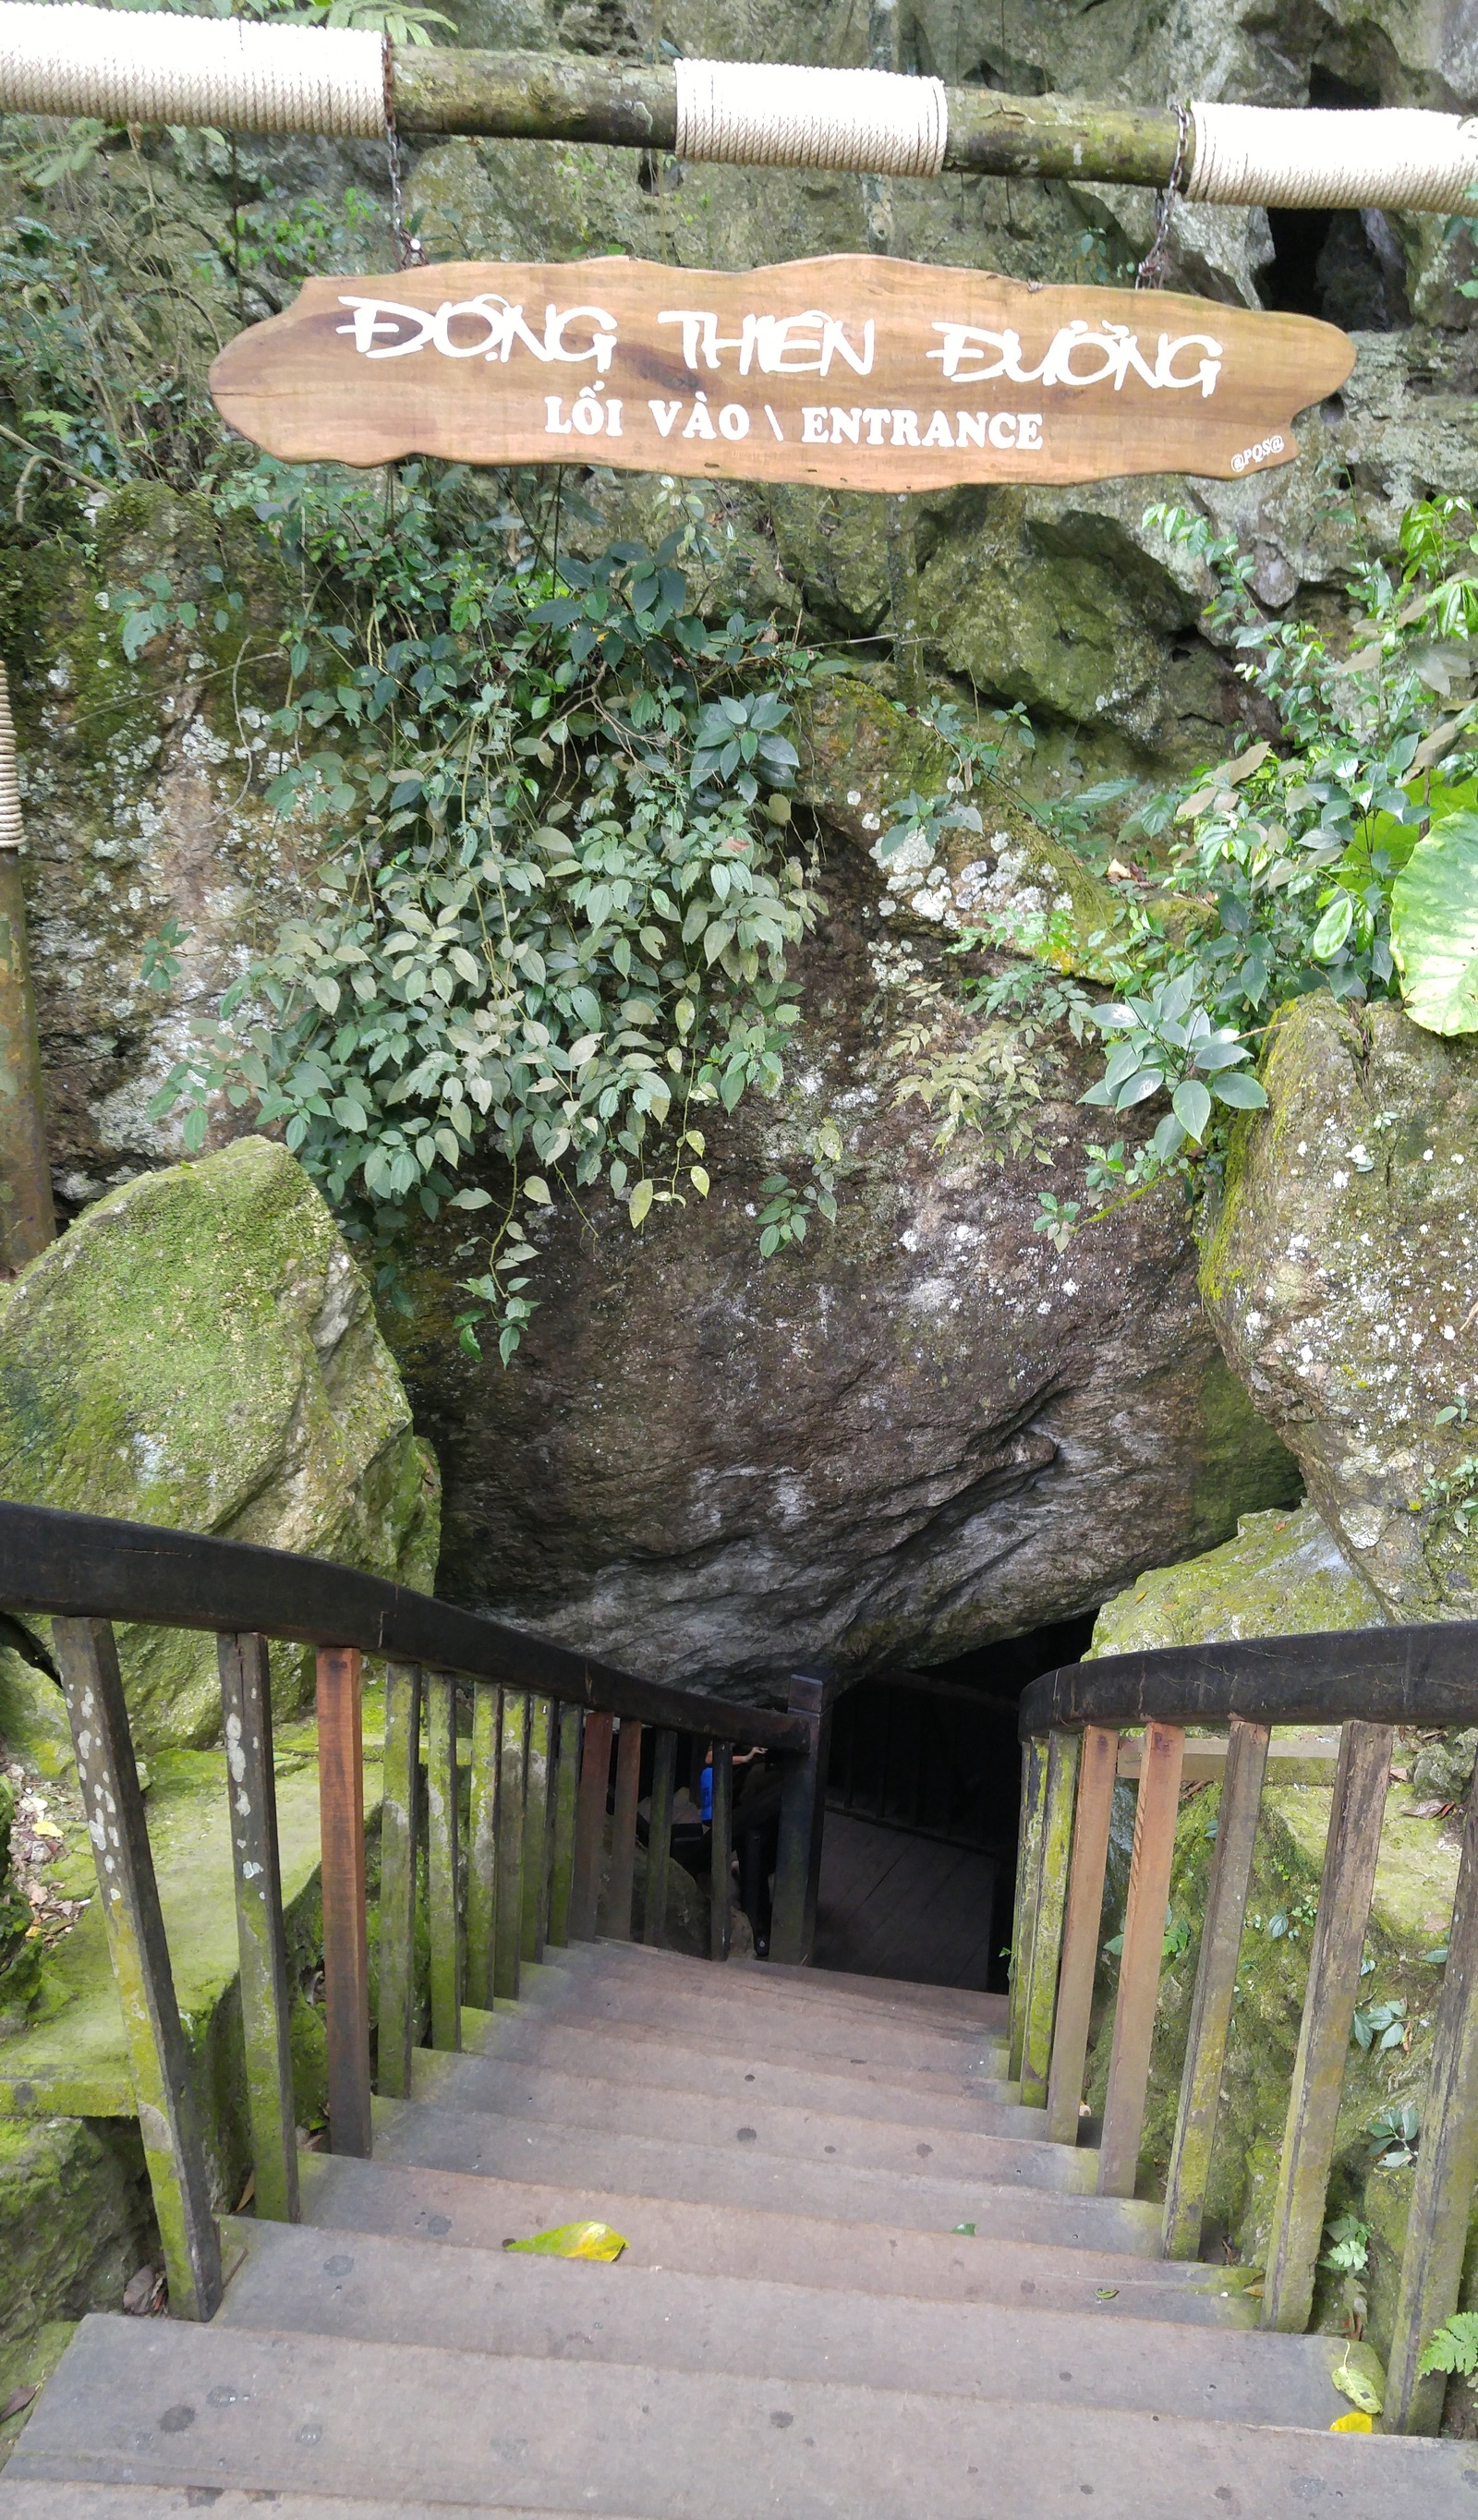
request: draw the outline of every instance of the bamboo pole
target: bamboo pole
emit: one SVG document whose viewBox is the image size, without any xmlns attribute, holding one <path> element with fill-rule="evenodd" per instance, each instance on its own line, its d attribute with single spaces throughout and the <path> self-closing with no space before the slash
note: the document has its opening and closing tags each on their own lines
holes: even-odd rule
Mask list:
<svg viewBox="0 0 1478 2520">
<path fill-rule="evenodd" d="M 403 131 L 589 143 L 672 153 L 677 139 L 676 88 L 672 67 L 617 66 L 585 57 L 399 46 L 393 48 L 396 123 Z M 1169 182 L 1176 156 L 1179 124 L 1173 110 L 1128 108 L 1053 95 L 1025 99 L 971 87 L 948 89 L 948 135 L 944 170 L 1015 177 L 1054 176 L 1162 188 Z"/>
<path fill-rule="evenodd" d="M 0 662 L 0 1267 L 14 1273 L 53 1241 L 56 1230 L 45 1122 L 36 1009 L 30 974 L 21 859 L 23 841 L 14 732 L 5 668 Z"/>
</svg>

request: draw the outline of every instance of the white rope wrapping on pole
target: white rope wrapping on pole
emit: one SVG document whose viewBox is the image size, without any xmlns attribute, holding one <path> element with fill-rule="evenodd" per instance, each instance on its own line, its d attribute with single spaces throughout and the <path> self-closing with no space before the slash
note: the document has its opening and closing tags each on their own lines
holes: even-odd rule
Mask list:
<svg viewBox="0 0 1478 2520">
<path fill-rule="evenodd" d="M 677 109 L 676 155 L 682 160 L 796 167 L 809 166 L 906 176 L 937 176 L 944 161 L 948 123 L 946 91 L 941 80 L 878 71 L 678 59 L 674 66 Z"/>
<path fill-rule="evenodd" d="M 0 662 L 0 849 L 17 849 L 22 845 L 23 832 L 19 786 L 16 743 L 5 666 Z"/>
<path fill-rule="evenodd" d="M 382 135 L 385 125 L 383 41 L 371 31 L 253 23 L 249 21 L 0 0 L 0 111 L 94 118 L 109 122 L 372 137 Z"/>
<path fill-rule="evenodd" d="M 1196 144 L 1185 191 L 1190 200 L 1281 208 L 1358 206 L 1432 211 L 1457 211 L 1478 176 L 1478 120 L 1419 110 L 1336 111 L 1269 109 L 1234 104 L 1195 103 L 1190 109 Z"/>
</svg>

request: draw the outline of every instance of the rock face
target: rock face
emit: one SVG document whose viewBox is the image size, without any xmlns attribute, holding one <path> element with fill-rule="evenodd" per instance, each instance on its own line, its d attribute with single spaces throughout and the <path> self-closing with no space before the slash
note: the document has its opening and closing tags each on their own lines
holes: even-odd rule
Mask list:
<svg viewBox="0 0 1478 2520">
<path fill-rule="evenodd" d="M 416 1437 L 397 1372 L 376 1326 L 370 1295 L 322 1200 L 291 1155 L 260 1139 L 246 1139 L 202 1162 L 141 1177 L 89 1207 L 75 1226 L 23 1273 L 0 1305 L 0 1493 L 9 1498 L 298 1550 L 430 1589 L 436 1560 L 437 1490 L 434 1458 Z M 124 1680 L 140 1747 L 213 1740 L 221 1719 L 213 1643 L 182 1633 L 121 1632 Z M 302 1656 L 281 1647 L 274 1690 L 286 1705 L 297 1703 Z"/>
<path fill-rule="evenodd" d="M 1291 1635 L 1387 1624 L 1381 1603 L 1367 1583 L 1348 1563 L 1312 1506 L 1288 1511 L 1274 1510 L 1240 1517 L 1235 1538 L 1199 1557 L 1147 1571 L 1125 1593 L 1106 1602 L 1094 1627 L 1093 1656 L 1282 1634 Z"/>
<path fill-rule="evenodd" d="M 1395 1622 L 1478 1615 L 1478 1531 L 1469 1532 L 1478 1478 L 1468 1402 L 1478 1405 L 1472 1251 L 1478 1203 L 1478 1043 L 1424 1033 L 1391 1004 L 1345 1010 L 1321 993 L 1294 1002 L 1278 1015 L 1262 1066 L 1270 1108 L 1239 1129 L 1220 1218 L 1204 1258 L 1202 1289 L 1232 1368 L 1298 1459 L 1312 1505 Z"/>
<path fill-rule="evenodd" d="M 703 1204 L 656 1209 L 637 1238 L 597 1206 L 595 1236 L 560 1202 L 530 1230 L 545 1247 L 535 1285 L 544 1300 L 514 1370 L 465 1360 L 447 1333 L 455 1303 L 455 1248 L 427 1248 L 417 1323 L 397 1338 L 418 1419 L 433 1438 L 447 1480 L 443 1587 L 670 1680 L 767 1689 L 819 1654 L 854 1675 L 906 1657 L 932 1662 L 1095 1605 L 1154 1558 L 1185 1556 L 1234 1530 L 1237 1513 L 1292 1499 L 1297 1473 L 1225 1369 L 1195 1298 L 1193 1250 L 1174 1193 L 1136 1202 L 1057 1254 L 1032 1225 L 1044 1182 L 1075 1192 L 1096 1119 L 1076 1103 L 1087 1072 L 1027 1058 L 1013 1084 L 996 1075 L 995 1138 L 963 1134 L 940 1155 L 921 1105 L 896 1099 L 908 1058 L 887 1046 L 912 1021 L 935 1032 L 922 1063 L 1014 1056 L 1005 1030 L 930 995 L 958 890 L 1004 873 L 1001 897 L 1024 912 L 1065 878 L 1038 836 L 1032 865 L 985 803 L 973 862 L 895 889 L 838 831 L 822 875 L 830 915 L 806 955 L 804 1006 L 784 1096 L 709 1131 L 714 1192 Z M 922 758 L 917 742 L 895 760 L 867 698 L 841 694 L 829 720 L 813 723 L 806 779 L 868 846 Z M 752 1188 L 775 1170 L 803 1181 L 807 1150 L 829 1126 L 841 1148 L 838 1223 L 762 1263 Z M 1013 1152 L 1003 1121 L 1015 1111 L 1022 1140 Z"/>
</svg>

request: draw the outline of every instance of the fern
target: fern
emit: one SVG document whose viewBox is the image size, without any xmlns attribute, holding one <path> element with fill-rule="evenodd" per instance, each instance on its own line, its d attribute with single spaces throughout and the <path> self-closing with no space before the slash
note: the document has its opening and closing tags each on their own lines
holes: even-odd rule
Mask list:
<svg viewBox="0 0 1478 2520">
<path fill-rule="evenodd" d="M 1417 2366 L 1419 2374 L 1450 2373 L 1471 2378 L 1478 2373 L 1478 2312 L 1457 2312 L 1436 2329 L 1424 2348 Z"/>
</svg>

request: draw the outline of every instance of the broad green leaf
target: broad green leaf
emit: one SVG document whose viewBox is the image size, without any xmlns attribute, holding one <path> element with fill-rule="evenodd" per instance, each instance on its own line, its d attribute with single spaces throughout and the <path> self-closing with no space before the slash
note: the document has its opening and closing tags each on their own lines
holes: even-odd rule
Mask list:
<svg viewBox="0 0 1478 2520">
<path fill-rule="evenodd" d="M 615 2262 L 627 2245 L 625 2237 L 602 2221 L 575 2222 L 524 2239 L 506 2239 L 503 2244 L 505 2251 L 545 2255 L 568 2259 Z"/>
<path fill-rule="evenodd" d="M 1268 1098 L 1265 1089 L 1255 1076 L 1239 1071 L 1213 1075 L 1210 1091 L 1218 1101 L 1231 1107 L 1248 1109 L 1267 1107 Z"/>
<path fill-rule="evenodd" d="M 644 1178 L 637 1183 L 631 1192 L 628 1204 L 630 1220 L 633 1229 L 639 1228 L 649 1211 L 654 1193 L 654 1184 L 650 1178 Z"/>
<path fill-rule="evenodd" d="M 1197 1079 L 1189 1078 L 1177 1087 L 1172 1099 L 1173 1111 L 1189 1138 L 1199 1144 L 1203 1139 L 1212 1108 L 1212 1101 L 1209 1089 Z"/>
<path fill-rule="evenodd" d="M 1396 880 L 1392 900 L 1392 947 L 1408 1013 L 1420 1027 L 1444 1036 L 1478 1031 L 1478 812 L 1451 815 L 1418 843 Z"/>
<path fill-rule="evenodd" d="M 1348 938 L 1353 924 L 1355 905 L 1352 895 L 1342 891 L 1329 904 L 1317 925 L 1309 947 L 1311 958 L 1318 962 L 1328 962 L 1338 953 Z"/>
</svg>

